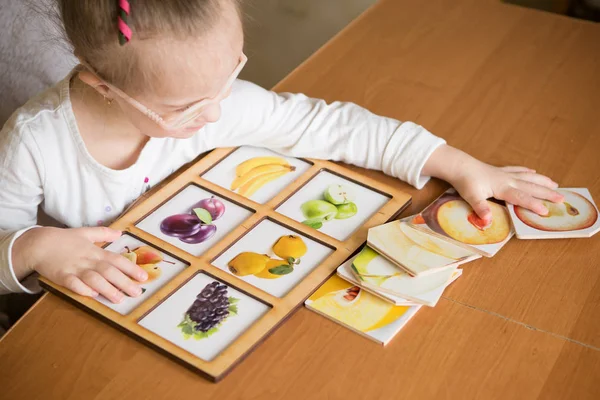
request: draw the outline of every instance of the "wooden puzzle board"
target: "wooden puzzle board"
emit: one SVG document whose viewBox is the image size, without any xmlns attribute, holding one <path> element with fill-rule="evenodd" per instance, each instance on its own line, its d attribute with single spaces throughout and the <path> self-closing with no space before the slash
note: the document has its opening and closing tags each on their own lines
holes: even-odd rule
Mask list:
<svg viewBox="0 0 600 400">
<path fill-rule="evenodd" d="M 227 163 L 240 158 L 240 154 L 264 156 L 268 150 L 249 147 L 216 149 L 116 220 L 110 227 L 123 231 L 127 240 L 145 243 L 161 251 L 165 257 L 176 263 L 187 265 L 133 308 L 123 313 L 115 311 L 96 299 L 80 296 L 43 278 L 41 282 L 45 288 L 73 302 L 129 335 L 172 358 L 212 381 L 218 381 L 256 345 L 272 331 L 298 307 L 347 259 L 366 241 L 368 228 L 390 221 L 410 204 L 411 199 L 408 194 L 334 163 L 320 160 L 286 158 L 291 164 L 306 163 L 305 168 L 297 168 L 298 174 L 269 199 L 259 198 L 258 202 L 231 191 L 215 171 L 233 169 Z M 218 280 L 245 300 L 255 303 L 256 318 L 216 354 L 201 358 L 189 348 L 184 349 L 162 335 L 139 325 L 142 319 L 147 326 L 160 315 L 169 316 L 161 306 L 175 302 L 179 293 L 189 289 L 185 285 L 198 281 L 208 282 Z M 245 240 L 251 246 L 253 230 L 264 226 L 277 226 L 277 229 L 300 235 L 303 239 L 322 250 L 323 258 L 314 262 L 314 267 L 285 292 L 275 295 L 268 292 L 216 265 L 220 257 Z M 199 254 L 194 255 L 157 233 L 152 234 L 140 228 L 143 221 L 147 221 L 164 207 L 171 207 L 167 203 L 186 190 L 196 190 L 198 188 L 230 204 L 243 215 L 244 210 L 250 211 L 241 223 L 233 227 Z M 361 222 L 355 231 L 347 235 L 332 228 L 327 231 L 314 229 L 298 221 L 293 207 L 300 203 L 293 197 L 302 192 L 311 197 L 315 192 L 310 183 L 323 181 L 324 176 L 342 179 L 365 190 L 364 206 L 371 207 L 376 203 L 368 196 L 383 195 L 387 200 Z M 348 233 L 347 220 L 338 220 Z M 183 314 L 186 309 L 174 309 L 171 313 Z M 194 348 L 202 347 L 192 340 Z M 302 269 L 301 263 L 296 269 Z"/>
</svg>

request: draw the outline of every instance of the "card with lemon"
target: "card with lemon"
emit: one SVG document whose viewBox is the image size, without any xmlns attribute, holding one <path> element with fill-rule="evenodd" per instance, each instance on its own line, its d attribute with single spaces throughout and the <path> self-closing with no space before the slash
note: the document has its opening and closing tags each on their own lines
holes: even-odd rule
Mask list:
<svg viewBox="0 0 600 400">
<path fill-rule="evenodd" d="M 304 278 L 334 252 L 334 249 L 275 222 L 270 220 L 264 220 L 260 223 L 213 261 L 213 265 L 276 297 L 283 297 Z"/>
<path fill-rule="evenodd" d="M 306 307 L 356 332 L 365 337 L 383 345 L 387 344 L 406 324 L 416 313 L 421 306 L 397 306 L 381 299 L 366 291 L 354 284 L 334 275 L 325 282 L 305 303 Z"/>
</svg>

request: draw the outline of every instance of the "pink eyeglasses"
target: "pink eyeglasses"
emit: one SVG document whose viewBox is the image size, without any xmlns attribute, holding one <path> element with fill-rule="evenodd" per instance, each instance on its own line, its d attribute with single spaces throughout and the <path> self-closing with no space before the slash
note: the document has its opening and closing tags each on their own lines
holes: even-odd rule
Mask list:
<svg viewBox="0 0 600 400">
<path fill-rule="evenodd" d="M 129 96 L 119 89 L 106 82 L 101 80 L 103 84 L 120 97 L 126 101 L 164 129 L 167 130 L 173 130 L 184 127 L 192 122 L 202 115 L 205 109 L 209 106 L 220 103 L 225 97 L 243 68 L 247 61 L 246 55 L 242 53 L 240 57 L 239 63 L 220 92 L 213 98 L 204 99 L 189 106 L 183 111 L 171 116 L 163 118 L 160 115 Z M 98 73 L 93 70 L 89 65 L 82 63 L 86 68 L 99 77 Z"/>
</svg>

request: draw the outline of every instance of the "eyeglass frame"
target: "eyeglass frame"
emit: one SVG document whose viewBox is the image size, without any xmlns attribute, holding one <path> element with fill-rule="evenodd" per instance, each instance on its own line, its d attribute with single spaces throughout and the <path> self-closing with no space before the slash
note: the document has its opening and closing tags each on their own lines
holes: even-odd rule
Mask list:
<svg viewBox="0 0 600 400">
<path fill-rule="evenodd" d="M 195 120 L 202 114 L 201 110 L 205 109 L 208 105 L 217 104 L 222 101 L 225 93 L 230 89 L 248 60 L 246 55 L 242 53 L 237 66 L 234 70 L 224 86 L 214 97 L 201 100 L 193 104 L 185 109 L 180 116 L 171 119 L 177 121 L 171 124 L 157 113 L 139 102 L 125 93 L 121 90 L 102 79 L 98 73 L 89 65 L 81 60 L 80 63 L 90 71 L 95 74 L 100 81 L 116 94 L 165 130 L 171 130 L 184 127 Z M 178 122 L 187 115 L 191 117 L 183 122 Z"/>
</svg>

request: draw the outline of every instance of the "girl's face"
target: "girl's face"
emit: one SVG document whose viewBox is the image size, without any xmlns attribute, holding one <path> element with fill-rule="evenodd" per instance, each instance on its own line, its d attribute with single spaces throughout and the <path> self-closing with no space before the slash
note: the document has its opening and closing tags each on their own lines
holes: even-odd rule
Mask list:
<svg viewBox="0 0 600 400">
<path fill-rule="evenodd" d="M 156 75 L 151 87 L 139 94 L 130 96 L 165 119 L 175 117 L 185 111 L 187 107 L 205 99 L 212 99 L 221 92 L 239 63 L 243 48 L 243 31 L 241 21 L 233 5 L 225 2 L 223 8 L 223 14 L 210 31 L 198 38 L 191 38 L 185 41 L 166 39 L 150 39 L 135 43 L 141 60 L 151 66 Z M 121 97 L 109 91 L 108 96 L 115 101 L 132 124 L 143 134 L 152 137 L 164 137 L 187 138 L 192 136 L 207 123 L 215 122 L 220 118 L 221 110 L 218 102 L 209 105 L 203 109 L 202 113 L 186 126 L 170 130 L 164 129 Z M 226 92 L 224 98 L 230 93 Z"/>
</svg>

